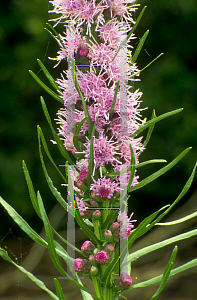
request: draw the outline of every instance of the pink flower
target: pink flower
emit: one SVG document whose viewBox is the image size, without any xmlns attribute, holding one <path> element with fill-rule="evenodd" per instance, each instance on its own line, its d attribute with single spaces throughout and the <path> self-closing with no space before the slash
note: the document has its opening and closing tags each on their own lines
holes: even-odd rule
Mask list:
<svg viewBox="0 0 197 300">
<path fill-rule="evenodd" d="M 73 264 L 73 265 L 75 272 L 84 272 L 88 270 L 90 266 L 89 267 L 89 262 L 87 260 L 79 258 L 76 258 Z"/>
<path fill-rule="evenodd" d="M 97 250 L 96 257 L 96 261 L 100 263 L 107 263 L 109 260 L 109 255 L 106 251 L 102 250 L 98 251 Z"/>
<path fill-rule="evenodd" d="M 85 254 L 92 254 L 95 247 L 93 243 L 90 241 L 85 241 L 82 245 L 81 247 L 81 251 Z"/>
<path fill-rule="evenodd" d="M 88 169 L 84 167 L 80 172 L 79 174 L 79 178 L 81 181 L 85 181 L 87 179 Z"/>
<path fill-rule="evenodd" d="M 132 228 L 134 228 L 134 225 L 130 223 L 133 221 L 136 221 L 134 220 L 130 220 L 133 215 L 133 212 L 130 216 L 130 217 L 129 219 L 125 212 L 121 213 L 120 211 L 118 217 L 118 221 L 120 224 L 120 237 L 122 240 L 126 240 L 127 238 L 130 234 Z"/>
<path fill-rule="evenodd" d="M 92 190 L 92 196 L 97 196 L 102 199 L 111 199 L 113 196 L 115 192 L 116 192 L 120 193 L 120 189 L 117 183 L 113 181 L 109 178 L 103 177 L 104 178 L 99 178 L 96 182 L 94 179 L 94 183 L 90 185 L 90 190 Z"/>
<path fill-rule="evenodd" d="M 117 281 L 117 285 L 122 289 L 124 289 L 132 285 L 132 279 L 126 272 L 122 272 L 118 280 Z"/>
</svg>

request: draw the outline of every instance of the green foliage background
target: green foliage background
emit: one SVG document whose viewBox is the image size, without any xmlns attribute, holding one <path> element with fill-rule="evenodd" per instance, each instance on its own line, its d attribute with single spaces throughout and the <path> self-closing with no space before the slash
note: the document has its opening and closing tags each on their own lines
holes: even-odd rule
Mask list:
<svg viewBox="0 0 197 300">
<path fill-rule="evenodd" d="M 141 157 L 141 161 L 154 158 L 166 158 L 169 162 L 187 147 L 192 146 L 193 150 L 172 170 L 153 183 L 142 189 L 133 193 L 129 209 L 135 212 L 135 218 L 139 221 L 151 212 L 166 204 L 170 203 L 176 198 L 190 174 L 197 158 L 197 37 L 196 33 L 197 21 L 197 2 L 193 0 L 141 0 L 141 7 L 148 6 L 136 33 L 136 46 L 146 29 L 150 30 L 144 49 L 138 59 L 138 65 L 141 69 L 163 51 L 163 56 L 141 74 L 141 82 L 135 85 L 143 92 L 143 107 L 149 107 L 142 115 L 150 118 L 155 107 L 157 116 L 168 111 L 183 107 L 184 112 L 156 124 L 151 140 Z M 0 67 L 0 146 L 0 194 L 10 204 L 35 228 L 35 214 L 31 205 L 22 169 L 22 159 L 26 161 L 35 189 L 40 190 L 48 212 L 54 206 L 55 202 L 46 184 L 39 157 L 36 125 L 40 124 L 43 130 L 47 141 L 49 141 L 52 137 L 40 105 L 39 96 L 43 96 L 47 104 L 52 120 L 56 118 L 55 114 L 60 106 L 58 102 L 45 93 L 29 75 L 28 70 L 32 70 L 46 83 L 44 76 L 40 70 L 36 60 L 38 57 L 44 63 L 54 77 L 58 77 L 62 67 L 53 68 L 54 62 L 47 59 L 47 57 L 55 57 L 58 46 L 44 29 L 48 16 L 49 5 L 48 0 L 7 0 L 0 12 L 0 40 L 1 44 Z M 46 159 L 46 164 L 55 185 L 62 193 L 66 197 L 65 189 L 61 187 L 61 180 Z M 140 178 L 144 178 L 160 167 L 151 165 L 139 170 Z M 57 149 L 52 143 L 48 142 L 52 154 L 57 164 L 64 163 Z M 1 207 L 1 237 L 7 230 L 7 216 Z M 187 199 L 194 191 L 197 183 L 194 183 Z M 42 226 L 38 219 L 37 226 Z"/>
</svg>

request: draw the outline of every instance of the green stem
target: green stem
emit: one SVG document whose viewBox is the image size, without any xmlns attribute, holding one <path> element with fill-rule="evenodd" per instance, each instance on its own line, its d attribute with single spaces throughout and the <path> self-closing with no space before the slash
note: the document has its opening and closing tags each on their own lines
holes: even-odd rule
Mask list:
<svg viewBox="0 0 197 300">
<path fill-rule="evenodd" d="M 102 298 L 100 296 L 100 289 L 96 276 L 91 276 L 94 286 L 96 294 L 98 298 Z"/>
<path fill-rule="evenodd" d="M 95 233 L 97 238 L 100 240 L 101 239 L 100 234 L 100 224 L 99 220 L 93 220 L 94 230 Z"/>
<path fill-rule="evenodd" d="M 106 208 L 106 210 L 103 210 L 103 224 L 107 218 L 109 211 L 110 207 L 109 206 L 109 200 L 105 200 L 103 203 L 103 208 Z"/>
<path fill-rule="evenodd" d="M 113 293 L 112 289 L 105 286 L 101 288 L 101 299 L 104 300 L 113 300 Z"/>
</svg>

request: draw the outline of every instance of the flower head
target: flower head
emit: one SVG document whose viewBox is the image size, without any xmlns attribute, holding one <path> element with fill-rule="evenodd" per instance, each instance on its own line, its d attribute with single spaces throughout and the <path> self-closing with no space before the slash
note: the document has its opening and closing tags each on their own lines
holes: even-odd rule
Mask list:
<svg viewBox="0 0 197 300">
<path fill-rule="evenodd" d="M 96 261 L 100 263 L 104 263 L 103 264 L 108 262 L 109 260 L 109 255 L 106 251 L 102 250 L 98 251 L 97 250 L 96 257 Z"/>
<path fill-rule="evenodd" d="M 120 189 L 117 183 L 111 179 L 110 178 L 102 177 L 104 178 L 99 178 L 96 182 L 94 179 L 94 183 L 90 185 L 90 190 L 92 190 L 92 196 L 96 196 L 100 198 L 100 200 L 109 199 L 111 199 L 113 196 L 115 192 L 116 192 L 120 193 Z"/>
<path fill-rule="evenodd" d="M 90 266 L 89 267 L 89 262 L 87 260 L 79 258 L 76 258 L 74 261 L 73 265 L 75 272 L 84 272 L 88 270 Z"/>
<path fill-rule="evenodd" d="M 95 248 L 94 244 L 90 241 L 86 241 L 82 244 L 81 249 L 81 251 L 85 254 L 92 254 L 94 249 L 95 249 Z"/>
<path fill-rule="evenodd" d="M 124 289 L 132 285 L 132 279 L 126 272 L 122 272 L 118 280 L 117 281 L 117 285 L 122 289 Z"/>
</svg>

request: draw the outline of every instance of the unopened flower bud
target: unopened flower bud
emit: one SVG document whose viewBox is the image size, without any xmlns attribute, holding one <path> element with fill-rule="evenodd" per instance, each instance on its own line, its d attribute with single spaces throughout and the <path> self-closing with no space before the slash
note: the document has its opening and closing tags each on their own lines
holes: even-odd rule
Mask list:
<svg viewBox="0 0 197 300">
<path fill-rule="evenodd" d="M 109 260 L 109 255 L 106 251 L 102 250 L 101 250 L 97 252 L 96 255 L 96 261 L 103 264 L 108 262 Z"/>
<path fill-rule="evenodd" d="M 100 219 L 101 215 L 101 212 L 99 210 L 95 210 L 92 215 L 93 220 L 97 220 Z"/>
<path fill-rule="evenodd" d="M 95 262 L 95 258 L 94 255 L 90 255 L 89 258 L 90 263 L 94 263 Z"/>
<path fill-rule="evenodd" d="M 114 240 L 117 241 L 119 240 L 120 232 L 120 224 L 118 222 L 114 222 L 111 226 L 111 229 L 113 237 Z"/>
<path fill-rule="evenodd" d="M 81 251 L 85 254 L 92 254 L 94 249 L 95 249 L 95 248 L 94 244 L 90 241 L 86 241 L 82 244 L 81 249 Z"/>
<path fill-rule="evenodd" d="M 91 200 L 90 203 L 91 203 L 91 207 L 98 207 L 98 202 L 95 200 Z"/>
<path fill-rule="evenodd" d="M 112 254 L 114 251 L 114 246 L 110 244 L 108 244 L 105 249 L 109 255 L 113 255 Z"/>
<path fill-rule="evenodd" d="M 96 256 L 96 255 L 99 250 L 98 248 L 95 248 L 93 252 L 94 256 Z"/>
<path fill-rule="evenodd" d="M 110 230 L 106 230 L 104 233 L 105 240 L 110 241 L 112 240 L 112 232 Z"/>
<path fill-rule="evenodd" d="M 85 272 L 89 269 L 90 265 L 89 267 L 89 262 L 87 260 L 79 258 L 76 258 L 74 261 L 73 265 L 75 272 Z"/>
<path fill-rule="evenodd" d="M 93 266 L 92 266 L 90 270 L 90 275 L 93 276 L 97 275 L 99 271 L 97 267 Z"/>
<path fill-rule="evenodd" d="M 131 286 L 132 282 L 132 278 L 125 272 L 121 273 L 121 274 L 118 280 L 117 281 L 117 285 L 122 289 L 124 289 L 130 286 Z"/>
</svg>

